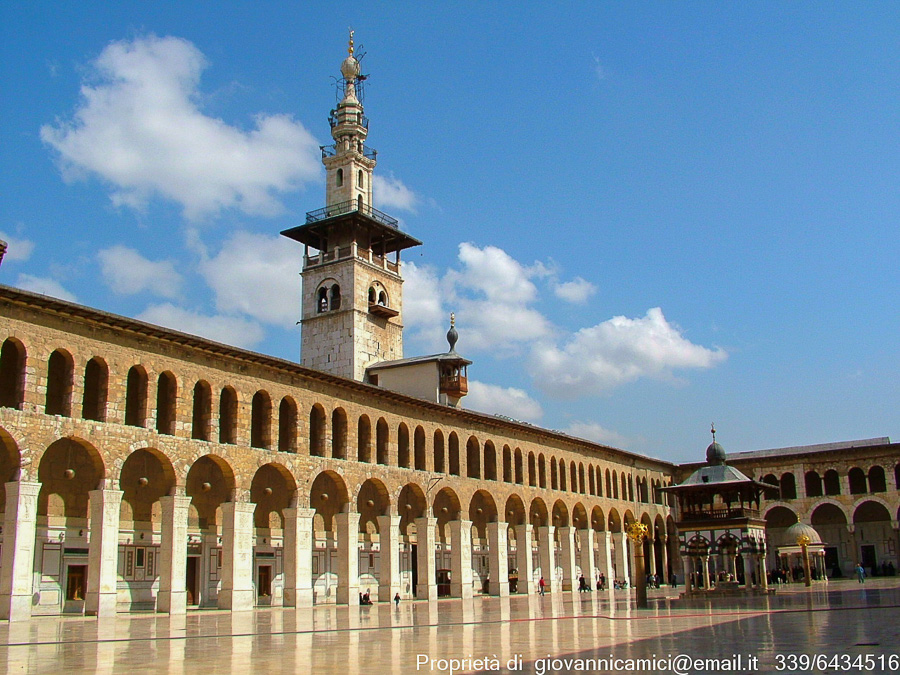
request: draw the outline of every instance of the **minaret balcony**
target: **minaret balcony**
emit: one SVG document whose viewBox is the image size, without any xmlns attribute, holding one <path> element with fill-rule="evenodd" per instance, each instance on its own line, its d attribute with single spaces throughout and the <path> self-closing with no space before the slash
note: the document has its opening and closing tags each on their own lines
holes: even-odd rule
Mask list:
<svg viewBox="0 0 900 675">
<path fill-rule="evenodd" d="M 322 159 L 336 156 L 338 151 L 336 144 L 330 144 L 332 145 L 320 146 L 322 154 Z M 377 151 L 367 145 L 363 145 L 363 150 L 361 154 L 367 159 L 376 160 L 377 158 Z"/>
<path fill-rule="evenodd" d="M 381 224 L 389 226 L 393 228 L 397 228 L 399 224 L 398 220 L 374 208 L 367 204 L 361 204 L 355 200 L 349 200 L 342 202 L 336 203 L 314 211 L 307 212 L 306 217 L 306 225 L 312 224 L 342 215 L 354 212 L 358 212 L 365 215 Z"/>
<path fill-rule="evenodd" d="M 329 251 L 320 251 L 316 254 L 304 256 L 304 269 L 306 269 L 353 258 L 366 262 L 395 274 L 399 274 L 400 265 L 386 257 L 381 256 L 369 249 L 361 249 L 354 244 L 350 246 L 337 247 Z"/>
</svg>

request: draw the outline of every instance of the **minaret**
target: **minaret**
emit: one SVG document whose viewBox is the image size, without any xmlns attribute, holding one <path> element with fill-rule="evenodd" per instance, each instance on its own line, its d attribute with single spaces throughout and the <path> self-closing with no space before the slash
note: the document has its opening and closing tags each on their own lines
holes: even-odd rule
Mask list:
<svg viewBox="0 0 900 675">
<path fill-rule="evenodd" d="M 374 363 L 402 358 L 402 284 L 400 251 L 422 243 L 399 230 L 397 220 L 372 207 L 372 180 L 377 153 L 364 144 L 369 130 L 360 97 L 363 79 L 358 59 L 354 55 L 353 31 L 351 31 L 347 58 L 341 64 L 340 86 L 343 96 L 329 118 L 334 145 L 322 146 L 322 160 L 326 170 L 326 207 L 307 213 L 305 224 L 283 231 L 282 235 L 304 244 L 305 250 L 302 278 L 301 362 L 304 366 L 361 381 L 365 378 L 366 368 Z"/>
</svg>

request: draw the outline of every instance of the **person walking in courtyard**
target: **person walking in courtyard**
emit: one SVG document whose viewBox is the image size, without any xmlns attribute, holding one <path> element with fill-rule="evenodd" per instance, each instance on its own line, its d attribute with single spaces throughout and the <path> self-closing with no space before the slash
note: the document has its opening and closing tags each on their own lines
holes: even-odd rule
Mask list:
<svg viewBox="0 0 900 675">
<path fill-rule="evenodd" d="M 542 597 L 545 593 L 545 581 L 543 576 L 541 576 L 538 583 L 539 593 Z"/>
<path fill-rule="evenodd" d="M 399 608 L 400 600 L 401 600 L 399 592 L 397 592 L 394 597 L 394 600 L 395 608 Z"/>
<path fill-rule="evenodd" d="M 858 563 L 856 568 L 858 583 L 864 583 L 866 575 L 865 570 L 861 563 Z"/>
</svg>

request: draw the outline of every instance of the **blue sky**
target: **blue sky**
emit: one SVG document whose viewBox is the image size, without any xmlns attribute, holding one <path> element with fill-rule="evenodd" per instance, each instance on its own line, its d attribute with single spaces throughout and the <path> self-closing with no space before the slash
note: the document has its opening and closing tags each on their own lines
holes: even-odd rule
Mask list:
<svg viewBox="0 0 900 675">
<path fill-rule="evenodd" d="M 5 3 L 0 6 L 0 235 L 11 243 L 0 281 L 290 359 L 299 359 L 299 246 L 277 236 L 324 202 L 318 145 L 331 142 L 327 119 L 350 25 L 362 46 L 370 145 L 379 151 L 375 202 L 425 245 L 405 253 L 405 355 L 444 351 L 448 314 L 458 313 L 459 351 L 474 361 L 468 405 L 670 460 L 700 459 L 715 420 L 722 444 L 732 452 L 880 436 L 900 437 L 900 314 L 897 310 L 900 195 L 900 10 L 895 3 L 688 3 L 348 3 L 346 11 L 335 3 Z"/>
</svg>

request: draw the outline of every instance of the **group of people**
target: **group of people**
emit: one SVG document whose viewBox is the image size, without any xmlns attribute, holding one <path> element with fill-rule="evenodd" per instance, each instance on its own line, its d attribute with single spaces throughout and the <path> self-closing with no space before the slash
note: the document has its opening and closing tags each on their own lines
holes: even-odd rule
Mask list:
<svg viewBox="0 0 900 675">
<path fill-rule="evenodd" d="M 662 581 L 662 577 L 657 574 L 651 574 L 647 576 L 647 588 L 660 588 Z M 578 592 L 592 592 L 591 586 L 587 581 L 583 573 L 578 580 Z M 607 589 L 607 580 L 604 573 L 601 572 L 597 577 L 596 582 L 596 591 L 603 591 Z M 627 579 L 613 579 L 613 589 L 626 589 L 630 587 Z M 544 595 L 546 591 L 546 582 L 542 575 L 538 582 L 538 591 L 540 595 Z M 677 584 L 674 573 L 670 578 L 670 583 L 673 587 Z"/>
<path fill-rule="evenodd" d="M 361 606 L 373 605 L 370 594 L 370 589 L 366 589 L 365 593 L 359 593 L 359 601 Z M 401 598 L 399 592 L 394 595 L 393 601 L 396 607 L 399 607 L 400 602 Z"/>
</svg>

